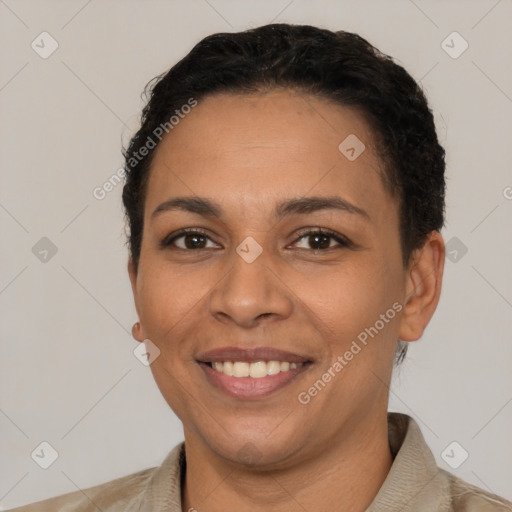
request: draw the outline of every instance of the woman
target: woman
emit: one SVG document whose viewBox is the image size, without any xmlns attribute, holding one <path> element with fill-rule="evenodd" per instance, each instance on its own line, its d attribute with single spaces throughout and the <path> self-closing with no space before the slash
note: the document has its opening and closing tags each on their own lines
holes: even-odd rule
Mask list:
<svg viewBox="0 0 512 512">
<path fill-rule="evenodd" d="M 130 231 L 128 270 L 139 320 L 133 327 L 133 337 L 143 344 L 158 388 L 184 425 L 185 440 L 169 453 L 161 465 L 91 488 L 16 509 L 20 511 L 136 511 L 305 510 L 512 511 L 511 504 L 438 468 L 416 422 L 406 415 L 386 412 L 393 364 L 404 358 L 408 342 L 419 339 L 434 313 L 440 297 L 445 251 L 441 230 L 444 224 L 444 151 L 438 142 L 433 119 L 422 91 L 406 71 L 359 36 L 312 27 L 274 24 L 238 33 L 214 34 L 199 42 L 186 57 L 154 83 L 140 128 L 127 147 L 123 199 Z"/>
</svg>

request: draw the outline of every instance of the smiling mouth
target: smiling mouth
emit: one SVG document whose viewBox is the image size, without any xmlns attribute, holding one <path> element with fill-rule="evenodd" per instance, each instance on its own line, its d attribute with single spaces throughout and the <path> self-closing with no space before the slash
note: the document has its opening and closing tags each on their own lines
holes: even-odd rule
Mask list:
<svg viewBox="0 0 512 512">
<path fill-rule="evenodd" d="M 247 400 L 264 398 L 289 385 L 313 365 L 313 359 L 307 356 L 270 347 L 261 346 L 257 347 L 244 347 L 228 346 L 207 351 L 197 355 L 196 360 L 213 390 L 229 396 Z"/>
<path fill-rule="evenodd" d="M 314 363 L 312 359 L 290 352 L 280 350 L 270 347 L 247 348 L 227 347 L 220 349 L 214 349 L 199 355 L 196 360 L 212 389 L 225 395 L 246 400 L 262 399 L 288 386 L 311 368 Z"/>
</svg>

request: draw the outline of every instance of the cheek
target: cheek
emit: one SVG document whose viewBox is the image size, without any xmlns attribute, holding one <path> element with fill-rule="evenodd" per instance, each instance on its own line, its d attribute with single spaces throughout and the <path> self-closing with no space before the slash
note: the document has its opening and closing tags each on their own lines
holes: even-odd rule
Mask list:
<svg viewBox="0 0 512 512">
<path fill-rule="evenodd" d="M 398 297 L 396 281 L 396 271 L 368 257 L 359 257 L 357 264 L 342 266 L 336 270 L 330 270 L 324 277 L 308 278 L 304 280 L 301 295 L 307 308 L 311 311 L 321 327 L 330 346 L 331 357 L 335 358 L 346 351 L 354 340 L 390 339 L 390 343 L 374 344 L 375 350 L 366 351 L 369 358 L 371 352 L 379 353 L 383 350 L 387 351 L 394 338 L 397 323 L 393 320 L 397 315 L 393 305 Z M 380 315 L 385 315 L 384 321 Z"/>
<path fill-rule="evenodd" d="M 145 272 L 143 278 L 141 317 L 147 336 L 159 346 L 161 350 L 176 350 L 176 344 L 172 341 L 181 339 L 186 333 L 187 329 L 193 325 L 194 316 L 197 316 L 198 309 L 202 307 L 204 299 L 213 283 L 205 272 L 182 272 L 165 265 L 154 266 L 148 265 L 151 270 Z"/>
<path fill-rule="evenodd" d="M 379 295 L 378 276 L 378 271 L 366 262 L 362 261 L 356 262 L 354 257 L 353 263 L 343 264 L 337 267 L 326 268 L 323 276 L 313 279 L 306 277 L 305 285 L 302 291 L 309 305 L 326 323 L 337 331 L 341 328 L 349 329 L 358 324 L 360 319 L 364 319 L 374 311 L 378 304 Z"/>
</svg>

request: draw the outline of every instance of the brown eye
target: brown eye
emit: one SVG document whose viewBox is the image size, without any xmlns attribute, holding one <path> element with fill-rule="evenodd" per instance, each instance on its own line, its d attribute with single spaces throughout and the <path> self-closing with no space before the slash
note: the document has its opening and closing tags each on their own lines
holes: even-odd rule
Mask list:
<svg viewBox="0 0 512 512">
<path fill-rule="evenodd" d="M 195 230 L 182 230 L 182 231 L 174 235 L 163 240 L 160 244 L 162 248 L 175 248 L 183 250 L 198 250 L 212 248 L 218 248 L 218 246 L 203 232 Z M 208 245 L 209 241 L 211 245 Z"/>
<path fill-rule="evenodd" d="M 330 236 L 321 234 L 315 234 L 313 235 L 309 235 L 308 238 L 308 242 L 313 249 L 326 249 L 330 247 L 331 240 L 332 240 Z"/>
<path fill-rule="evenodd" d="M 311 249 L 316 251 L 320 251 L 340 247 L 350 247 L 350 242 L 341 235 L 336 233 L 320 229 L 307 231 L 302 233 L 294 245 L 301 244 L 303 245 L 298 248 L 305 249 Z M 334 240 L 335 244 L 331 244 Z"/>
<path fill-rule="evenodd" d="M 206 237 L 202 235 L 198 234 L 188 234 L 182 236 L 184 243 L 184 248 L 189 249 L 193 249 L 204 248 L 206 244 L 205 241 Z"/>
</svg>

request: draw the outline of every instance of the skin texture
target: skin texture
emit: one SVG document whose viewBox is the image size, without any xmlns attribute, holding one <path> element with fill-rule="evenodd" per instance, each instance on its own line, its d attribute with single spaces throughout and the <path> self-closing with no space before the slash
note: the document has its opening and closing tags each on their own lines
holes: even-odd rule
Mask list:
<svg viewBox="0 0 512 512">
<path fill-rule="evenodd" d="M 187 470 L 183 494 L 183 508 L 212 511 L 225 510 L 227 503 L 233 510 L 250 511 L 271 507 L 277 511 L 305 510 L 328 511 L 335 502 L 338 510 L 364 510 L 372 502 L 392 464 L 387 437 L 387 406 L 396 340 L 413 341 L 420 337 L 434 312 L 440 296 L 445 247 L 441 235 L 433 231 L 422 249 L 415 252 L 408 269 L 402 266 L 397 202 L 384 188 L 370 128 L 357 112 L 316 97 L 283 90 L 251 95 L 216 95 L 205 98 L 166 136 L 156 150 L 146 195 L 142 249 L 137 273 L 129 259 L 128 268 L 139 322 L 132 333 L 139 342 L 149 338 L 162 351 L 151 367 L 156 382 L 168 404 L 183 422 L 187 454 Z M 308 357 L 314 363 L 287 386 L 265 398 L 251 401 L 229 396 L 211 386 L 195 359 L 201 351 L 228 346 L 247 347 L 271 346 Z M 376 322 L 396 302 L 403 308 L 307 405 L 297 401 L 298 393 L 308 390 L 364 330 Z M 334 194 L 365 210 L 369 217 L 331 209 L 292 215 L 277 220 L 271 216 L 276 202 L 305 196 L 326 197 Z M 217 219 L 179 210 L 167 211 L 150 218 L 157 205 L 176 196 L 205 197 L 218 203 L 224 213 Z M 175 241 L 176 247 L 159 248 L 159 243 L 172 233 L 187 227 L 201 228 L 207 233 L 202 249 L 184 249 L 184 238 Z M 328 249 L 316 249 L 315 241 L 297 231 L 308 227 L 329 229 L 351 240 L 346 248 L 331 238 L 324 241 Z M 355 134 L 367 147 L 355 161 L 349 161 L 337 147 L 350 134 Z M 254 262 L 248 263 L 234 250 L 250 235 L 264 250 Z M 244 462 L 248 452 L 253 454 L 252 462 Z"/>
</svg>

